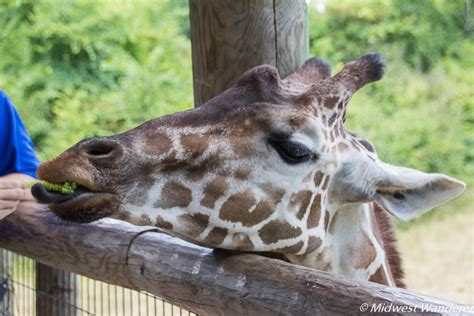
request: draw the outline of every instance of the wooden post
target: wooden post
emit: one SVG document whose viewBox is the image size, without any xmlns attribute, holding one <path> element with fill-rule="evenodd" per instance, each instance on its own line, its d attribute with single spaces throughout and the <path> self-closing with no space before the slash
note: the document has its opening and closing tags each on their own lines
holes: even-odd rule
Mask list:
<svg viewBox="0 0 474 316">
<path fill-rule="evenodd" d="M 0 248 L 0 315 L 11 315 L 14 313 L 13 304 L 12 281 L 11 279 L 12 275 L 12 254 L 8 251 Z"/>
<path fill-rule="evenodd" d="M 38 262 L 36 264 L 36 314 L 39 316 L 60 315 L 69 316 L 76 315 L 76 277 L 74 273 L 68 272 L 45 265 Z"/>
<path fill-rule="evenodd" d="M 309 44 L 307 25 L 307 9 L 305 0 L 189 0 L 194 88 L 195 105 L 198 106 L 229 87 L 244 72 L 252 67 L 263 64 L 269 64 L 277 67 L 282 78 L 301 65 L 307 57 Z"/>
</svg>

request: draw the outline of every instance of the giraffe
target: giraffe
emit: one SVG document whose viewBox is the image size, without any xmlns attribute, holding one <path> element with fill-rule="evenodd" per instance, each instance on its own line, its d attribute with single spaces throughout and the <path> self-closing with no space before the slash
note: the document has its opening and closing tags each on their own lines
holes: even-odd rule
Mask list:
<svg viewBox="0 0 474 316">
<path fill-rule="evenodd" d="M 390 165 L 380 160 L 372 143 L 346 130 L 344 124 L 348 102 L 353 94 L 366 84 L 382 78 L 385 66 L 379 53 L 370 53 L 346 64 L 340 72 L 331 77 L 329 65 L 319 58 L 313 58 L 282 80 L 275 67 L 264 65 L 256 67 L 244 73 L 232 87 L 196 109 L 170 115 L 148 121 L 129 131 L 117 135 L 83 140 L 55 158 L 42 164 L 38 170 L 38 178 L 51 182 L 75 181 L 79 186 L 75 193 L 66 195 L 47 191 L 41 184 L 34 185 L 32 191 L 37 200 L 48 205 L 51 211 L 61 218 L 73 222 L 86 223 L 110 216 L 138 225 L 154 225 L 171 234 L 204 246 L 243 251 L 276 253 L 295 264 L 392 286 L 403 286 L 401 265 L 389 214 L 404 220 L 409 220 L 436 206 L 461 194 L 465 187 L 464 183 L 442 174 L 428 174 L 412 169 Z"/>
</svg>

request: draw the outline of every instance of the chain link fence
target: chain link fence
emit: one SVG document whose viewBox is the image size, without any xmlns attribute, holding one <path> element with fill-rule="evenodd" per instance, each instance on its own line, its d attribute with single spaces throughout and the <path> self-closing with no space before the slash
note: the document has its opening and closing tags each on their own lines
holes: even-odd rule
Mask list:
<svg viewBox="0 0 474 316">
<path fill-rule="evenodd" d="M 160 298 L 145 292 L 132 290 L 88 278 L 84 276 L 64 272 L 43 266 L 28 258 L 5 250 L 0 249 L 0 316 L 13 316 L 46 315 L 50 316 L 77 315 L 144 315 L 182 316 L 197 315 L 169 303 Z"/>
</svg>

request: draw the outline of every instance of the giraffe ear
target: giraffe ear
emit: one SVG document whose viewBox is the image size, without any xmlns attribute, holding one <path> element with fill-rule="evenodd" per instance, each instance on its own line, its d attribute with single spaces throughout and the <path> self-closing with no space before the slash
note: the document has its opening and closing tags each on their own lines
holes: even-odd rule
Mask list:
<svg viewBox="0 0 474 316">
<path fill-rule="evenodd" d="M 395 166 L 384 163 L 379 160 L 374 161 L 361 156 L 358 161 L 350 161 L 343 163 L 331 181 L 329 194 L 333 196 L 339 203 L 362 203 L 376 201 L 387 211 L 399 219 L 407 221 L 412 219 L 431 209 L 440 205 L 460 195 L 465 190 L 465 183 L 442 174 L 428 174 L 413 169 Z"/>
<path fill-rule="evenodd" d="M 460 195 L 464 190 L 466 185 L 460 181 L 442 174 L 430 174 L 421 172 L 413 169 L 389 165 L 381 162 L 381 168 L 384 170 L 383 175 L 376 185 L 375 201 L 376 201 L 389 212 L 398 218 L 406 221 L 414 218 L 429 210 L 442 204 Z"/>
</svg>

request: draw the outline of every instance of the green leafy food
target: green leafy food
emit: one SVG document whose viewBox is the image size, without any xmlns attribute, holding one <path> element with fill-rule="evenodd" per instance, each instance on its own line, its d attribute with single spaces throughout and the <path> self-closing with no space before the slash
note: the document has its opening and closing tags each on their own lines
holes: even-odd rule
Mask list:
<svg viewBox="0 0 474 316">
<path fill-rule="evenodd" d="M 35 180 L 37 181 L 33 181 L 26 183 L 26 187 L 30 188 L 34 185 L 39 183 L 43 185 L 48 191 L 52 191 L 59 192 L 65 194 L 75 193 L 73 192 L 77 189 L 77 184 L 74 182 L 69 182 L 69 181 L 62 183 L 53 183 L 41 180 Z"/>
</svg>

